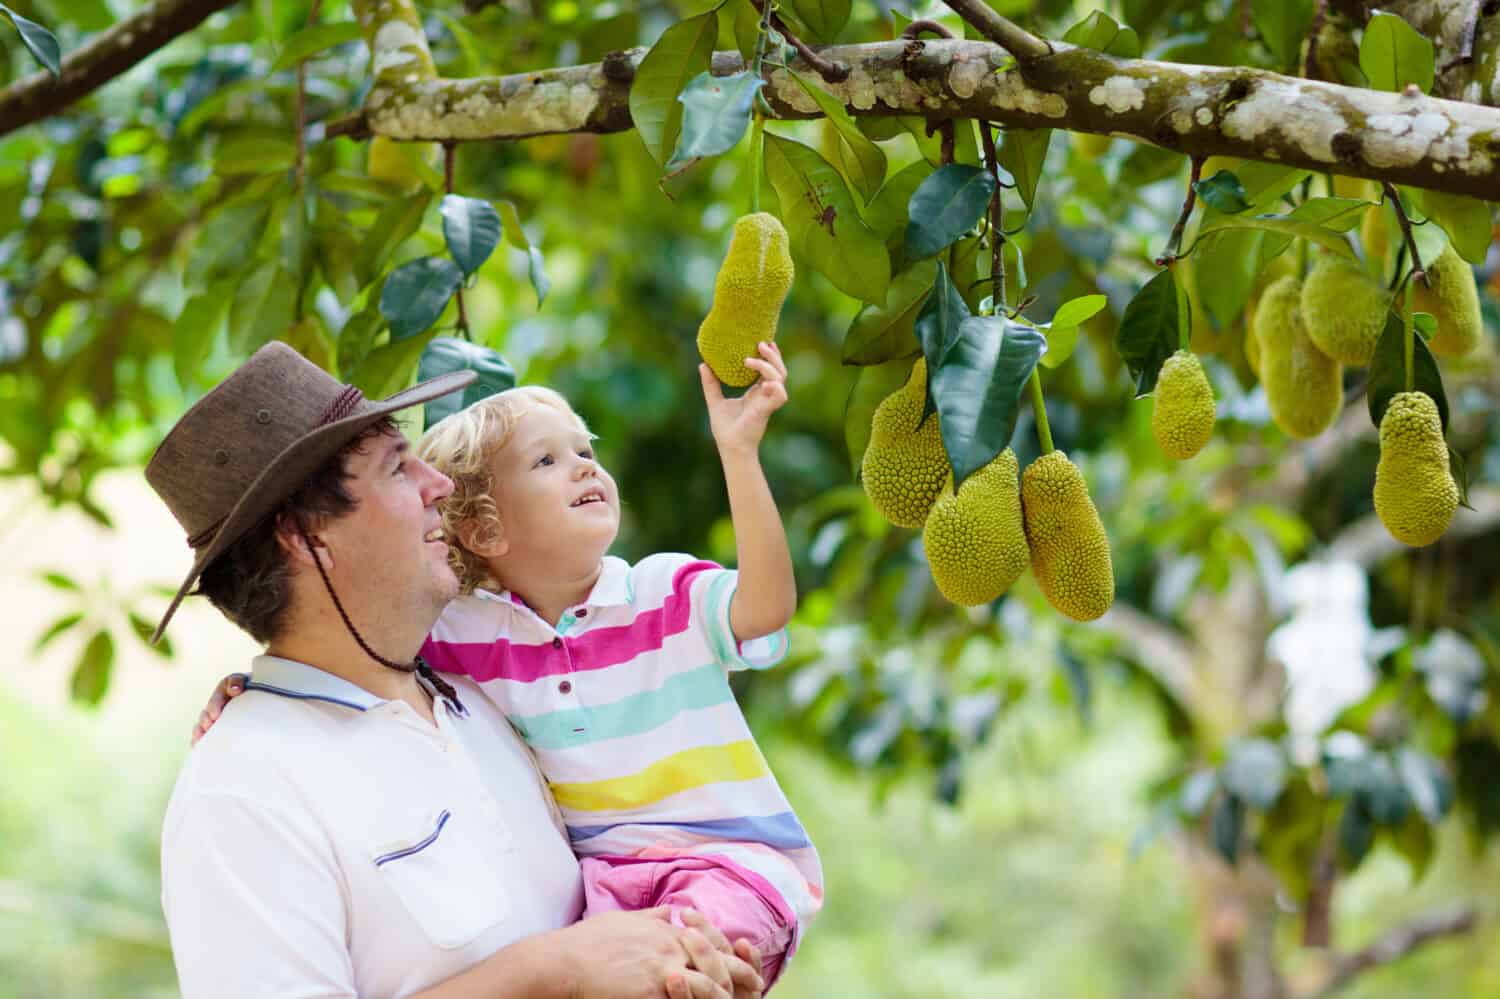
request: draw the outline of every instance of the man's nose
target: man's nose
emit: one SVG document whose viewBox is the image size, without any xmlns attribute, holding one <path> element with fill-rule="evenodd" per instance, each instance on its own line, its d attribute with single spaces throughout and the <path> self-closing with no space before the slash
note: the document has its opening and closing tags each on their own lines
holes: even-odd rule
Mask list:
<svg viewBox="0 0 1500 999">
<path fill-rule="evenodd" d="M 423 460 L 422 465 L 429 474 L 429 482 L 426 488 L 427 502 L 434 503 L 451 495 L 454 489 L 453 480 Z"/>
</svg>

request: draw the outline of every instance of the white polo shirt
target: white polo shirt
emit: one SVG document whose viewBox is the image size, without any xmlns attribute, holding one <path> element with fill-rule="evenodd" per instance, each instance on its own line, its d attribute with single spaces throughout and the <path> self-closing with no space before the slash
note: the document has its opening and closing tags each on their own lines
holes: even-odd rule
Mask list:
<svg viewBox="0 0 1500 999">
<path fill-rule="evenodd" d="M 464 711 L 436 698 L 434 727 L 403 701 L 386 701 L 329 673 L 289 660 L 262 655 L 253 661 L 252 680 L 188 757 L 167 809 L 162 841 L 163 904 L 184 999 L 398 997 L 435 985 L 521 938 L 570 924 L 579 917 L 584 899 L 577 864 L 528 751 L 498 709 L 469 680 L 452 678 Z"/>
</svg>

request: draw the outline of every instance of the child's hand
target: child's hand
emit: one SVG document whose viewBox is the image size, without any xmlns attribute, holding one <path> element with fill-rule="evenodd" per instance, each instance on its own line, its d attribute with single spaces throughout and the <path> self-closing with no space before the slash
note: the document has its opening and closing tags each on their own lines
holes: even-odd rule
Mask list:
<svg viewBox="0 0 1500 999">
<path fill-rule="evenodd" d="M 223 678 L 214 689 L 191 734 L 191 742 L 194 746 L 217 721 L 224 707 L 229 701 L 243 692 L 247 676 L 239 673 L 232 673 Z"/>
<path fill-rule="evenodd" d="M 742 396 L 725 399 L 720 383 L 707 364 L 700 364 L 700 372 L 712 433 L 721 452 L 754 452 L 762 439 L 770 416 L 787 401 L 786 366 L 775 344 L 762 341 L 757 345 L 760 356 L 747 358 L 745 364 L 761 376 Z"/>
</svg>

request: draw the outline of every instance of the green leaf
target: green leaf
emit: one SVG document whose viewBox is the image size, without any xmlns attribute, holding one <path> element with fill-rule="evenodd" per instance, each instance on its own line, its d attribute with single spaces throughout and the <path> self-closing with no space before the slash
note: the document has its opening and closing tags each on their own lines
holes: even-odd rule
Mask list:
<svg viewBox="0 0 1500 999">
<path fill-rule="evenodd" d="M 32 651 L 33 655 L 40 653 L 55 639 L 79 623 L 84 617 L 83 612 L 75 612 L 58 617 L 37 640 L 33 646 Z"/>
<path fill-rule="evenodd" d="M 502 227 L 499 214 L 488 201 L 449 194 L 441 201 L 441 211 L 445 241 L 451 255 L 465 276 L 472 274 L 488 259 L 499 241 Z"/>
<path fill-rule="evenodd" d="M 1103 11 L 1095 11 L 1086 18 L 1070 27 L 1064 35 L 1063 40 L 1071 44 L 1104 52 L 1124 58 L 1137 58 L 1141 51 L 1139 37 L 1132 28 L 1123 27 Z"/>
<path fill-rule="evenodd" d="M 235 292 L 229 315 L 229 345 L 237 355 L 247 356 L 271 340 L 283 334 L 294 320 L 297 295 L 296 283 L 277 260 L 266 260 L 255 268 L 240 284 Z"/>
<path fill-rule="evenodd" d="M 675 146 L 681 125 L 683 109 L 677 98 L 690 79 L 700 73 L 708 70 L 718 31 L 717 15 L 710 11 L 675 24 L 666 30 L 642 60 L 636 71 L 629 95 L 630 112 L 637 131 L 653 159 L 659 164 L 665 162 Z"/>
<path fill-rule="evenodd" d="M 1413 323 L 1417 330 L 1424 338 L 1429 340 L 1437 331 L 1438 325 L 1435 315 L 1423 312 L 1412 313 Z"/>
<path fill-rule="evenodd" d="M 1037 186 L 1045 167 L 1046 154 L 1052 134 L 1052 129 L 1007 128 L 997 153 L 997 158 L 1000 165 L 1011 174 L 1028 209 L 1032 206 Z"/>
<path fill-rule="evenodd" d="M 54 571 L 45 571 L 38 573 L 38 577 L 49 585 L 56 589 L 72 593 L 82 593 L 82 587 L 77 581 L 62 573 Z"/>
<path fill-rule="evenodd" d="M 227 175 L 258 173 L 278 173 L 290 169 L 295 162 L 296 150 L 295 140 L 259 133 L 231 137 L 220 143 L 215 151 L 214 168 L 216 173 Z"/>
<path fill-rule="evenodd" d="M 1208 234 L 1195 244 L 1191 258 L 1191 274 L 1197 299 L 1220 328 L 1227 328 L 1240 317 L 1253 290 L 1258 272 L 1264 267 L 1260 247 L 1269 234 L 1252 230 L 1222 230 Z"/>
<path fill-rule="evenodd" d="M 462 390 L 430 401 L 424 406 L 424 428 L 430 428 L 442 419 L 496 393 L 515 386 L 516 374 L 511 365 L 492 349 L 462 339 L 440 336 L 430 341 L 422 353 L 418 367 L 418 381 L 424 381 L 453 371 L 475 371 L 477 379 Z"/>
<path fill-rule="evenodd" d="M 791 76 L 817 104 L 829 126 L 838 133 L 845 172 L 866 203 L 872 202 L 880 191 L 885 178 L 887 164 L 884 152 L 863 133 L 840 101 L 799 74 L 792 72 Z M 867 213 L 867 224 L 875 228 Z"/>
<path fill-rule="evenodd" d="M 1436 760 L 1429 755 L 1409 746 L 1403 746 L 1396 751 L 1396 767 L 1407 793 L 1424 821 L 1432 826 L 1438 824 L 1446 814 L 1453 800 L 1452 784 Z"/>
<path fill-rule="evenodd" d="M 1351 800 L 1345 808 L 1340 821 L 1338 832 L 1339 847 L 1347 868 L 1351 870 L 1357 868 L 1369 851 L 1374 839 L 1374 824 L 1357 797 Z"/>
<path fill-rule="evenodd" d="M 499 210 L 504 223 L 504 230 L 508 243 L 527 252 L 529 265 L 529 279 L 537 296 L 537 306 L 540 308 L 550 289 L 550 280 L 545 271 L 543 255 L 539 249 L 531 244 L 520 222 L 518 213 L 514 203 L 502 200 L 499 204 Z"/>
<path fill-rule="evenodd" d="M 1116 349 L 1137 382 L 1137 397 L 1153 392 L 1161 366 L 1180 346 L 1183 325 L 1187 320 L 1182 307 L 1181 298 L 1172 270 L 1164 268 L 1142 288 L 1127 306 L 1116 335 Z"/>
<path fill-rule="evenodd" d="M 1264 0 L 1250 5 L 1254 25 L 1261 38 L 1283 69 L 1297 65 L 1302 42 L 1307 35 L 1314 12 L 1312 0 Z"/>
<path fill-rule="evenodd" d="M 751 64 L 758 47 L 760 34 L 761 14 L 749 0 L 732 0 L 732 27 L 737 49 L 747 65 Z"/>
<path fill-rule="evenodd" d="M 337 364 L 340 377 L 346 381 L 352 381 L 354 374 L 371 352 L 375 340 L 386 324 L 379 310 L 379 295 L 383 288 L 383 283 L 372 295 L 369 304 L 346 321 L 337 338 Z"/>
<path fill-rule="evenodd" d="M 200 369 L 209 354 L 227 315 L 235 286 L 231 280 L 223 280 L 214 284 L 192 298 L 185 305 L 174 326 L 173 339 L 173 357 L 174 371 L 180 386 L 186 388 L 195 384 Z"/>
<path fill-rule="evenodd" d="M 109 688 L 115 650 L 113 638 L 109 632 L 101 629 L 92 636 L 74 666 L 70 681 L 70 692 L 72 699 L 89 706 L 97 706 Z"/>
<path fill-rule="evenodd" d="M 1359 50 L 1359 65 L 1373 90 L 1401 91 L 1410 83 L 1415 83 L 1424 94 L 1430 92 L 1434 78 L 1434 49 L 1431 41 L 1420 34 L 1400 16 L 1388 13 L 1375 13 L 1366 24 Z"/>
<path fill-rule="evenodd" d="M 362 239 L 359 257 L 356 262 L 355 272 L 362 286 L 367 285 L 378 276 L 389 258 L 402 243 L 419 229 L 431 198 L 429 192 L 423 191 L 413 196 L 392 198 L 387 203 Z"/>
<path fill-rule="evenodd" d="M 36 60 L 44 66 L 56 78 L 60 78 L 61 49 L 56 37 L 46 28 L 22 16 L 3 4 L 0 8 L 8 15 L 16 28 L 24 45 Z"/>
<path fill-rule="evenodd" d="M 1211 822 L 1211 836 L 1215 848 L 1228 864 L 1232 865 L 1236 862 L 1244 823 L 1245 811 L 1243 803 L 1232 794 L 1226 794 L 1219 802 L 1214 811 Z"/>
<path fill-rule="evenodd" d="M 184 277 L 185 283 L 190 287 L 197 287 L 221 275 L 239 270 L 249 258 L 255 247 L 258 235 L 265 228 L 270 206 L 262 200 L 225 204 L 209 215 L 195 239 Z"/>
<path fill-rule="evenodd" d="M 313 25 L 303 29 L 286 41 L 272 67 L 273 72 L 294 67 L 298 62 L 338 45 L 358 40 L 362 37 L 362 30 L 358 22 L 352 21 Z"/>
<path fill-rule="evenodd" d="M 1252 207 L 1243 184 L 1233 172 L 1226 170 L 1221 170 L 1210 178 L 1198 181 L 1194 186 L 1195 192 L 1210 206 L 1221 213 L 1236 214 L 1247 210 Z"/>
<path fill-rule="evenodd" d="M 909 165 L 887 179 L 867 208 L 864 217 L 867 224 L 873 232 L 889 245 L 903 237 L 908 220 L 908 205 L 911 197 L 922 183 L 932 172 L 932 167 L 923 160 Z"/>
<path fill-rule="evenodd" d="M 1317 226 L 1327 231 L 1348 232 L 1360 224 L 1369 206 L 1368 202 L 1358 199 L 1331 197 L 1310 198 L 1285 215 L 1287 219 L 1300 223 Z M 1263 235 L 1258 260 L 1261 267 L 1288 248 L 1293 243 L 1293 237 L 1284 234 L 1267 232 Z M 1340 244 L 1347 246 L 1341 239 Z"/>
<path fill-rule="evenodd" d="M 1288 765 L 1284 753 L 1275 743 L 1263 738 L 1239 741 L 1231 749 L 1221 771 L 1221 780 L 1228 790 L 1251 806 L 1264 810 L 1272 808 L 1287 783 Z"/>
<path fill-rule="evenodd" d="M 787 0 L 788 4 L 798 19 L 810 29 L 814 41 L 823 44 L 831 44 L 848 22 L 851 11 L 851 0 Z"/>
<path fill-rule="evenodd" d="M 279 245 L 280 258 L 283 267 L 300 285 L 306 278 L 309 272 L 313 238 L 308 216 L 309 201 L 302 195 L 294 192 L 287 201 L 280 216 Z"/>
<path fill-rule="evenodd" d="M 1491 241 L 1490 207 L 1487 203 L 1466 196 L 1413 188 L 1413 193 L 1428 217 L 1445 231 L 1458 254 L 1473 264 L 1483 265 Z"/>
<path fill-rule="evenodd" d="M 914 328 L 927 363 L 929 385 L 932 374 L 944 361 L 949 351 L 957 341 L 961 322 L 970 317 L 970 311 L 960 292 L 951 281 L 945 265 L 939 260 L 932 287 L 916 317 Z M 932 395 L 928 392 L 927 412 L 934 411 Z"/>
<path fill-rule="evenodd" d="M 915 361 L 910 358 L 900 358 L 876 365 L 860 368 L 845 406 L 844 433 L 853 475 L 858 477 L 862 467 L 862 459 L 870 438 L 874 411 L 885 398 L 906 383 Z"/>
<path fill-rule="evenodd" d="M 781 205 L 780 217 L 787 229 L 792 251 L 845 293 L 869 303 L 884 303 L 890 282 L 890 259 L 882 241 L 862 222 L 842 177 L 822 156 L 806 145 L 768 133 L 765 137 L 765 166 Z"/>
<path fill-rule="evenodd" d="M 906 249 L 911 258 L 928 257 L 940 252 L 966 234 L 984 215 L 996 186 L 994 178 L 980 167 L 954 163 L 943 166 L 926 178 L 912 195 L 908 205 L 908 223 L 905 236 Z"/>
<path fill-rule="evenodd" d="M 878 365 L 897 358 L 911 357 L 922 349 L 916 338 L 914 328 L 916 317 L 927 297 L 938 267 L 936 260 L 923 260 L 918 262 L 892 279 L 885 304 L 863 307 L 853 320 L 844 341 L 842 363 L 859 366 Z"/>
<path fill-rule="evenodd" d="M 1412 880 L 1420 882 L 1429 868 L 1435 852 L 1435 840 L 1432 828 L 1420 814 L 1412 814 L 1390 833 L 1390 844 L 1410 863 Z"/>
<path fill-rule="evenodd" d="M 354 371 L 350 381 L 369 398 L 383 398 L 403 389 L 411 383 L 413 374 L 428 343 L 437 336 L 437 330 L 429 330 L 404 339 L 395 340 L 371 350 Z"/>
<path fill-rule="evenodd" d="M 679 139 L 665 168 L 670 173 L 678 172 L 700 159 L 723 154 L 731 150 L 739 143 L 750 123 L 755 95 L 765 82 L 749 70 L 719 78 L 706 70 L 692 79 L 677 98 L 683 106 Z"/>
<path fill-rule="evenodd" d="M 1392 397 L 1406 390 L 1404 342 L 1405 336 L 1404 324 L 1398 313 L 1390 312 L 1370 362 L 1367 398 L 1372 423 L 1378 428 Z M 1428 394 L 1437 405 L 1443 429 L 1446 433 L 1449 416 L 1448 404 L 1439 369 L 1424 340 L 1419 336 L 1414 336 L 1413 367 L 1413 389 Z"/>
<path fill-rule="evenodd" d="M 1177 798 L 1177 806 L 1183 815 L 1193 818 L 1199 817 L 1219 786 L 1217 774 L 1213 770 L 1201 769 L 1189 775 L 1180 788 Z"/>
<path fill-rule="evenodd" d="M 1023 392 L 1047 344 L 1040 332 L 1031 326 L 998 316 L 971 316 L 960 321 L 957 338 L 929 380 L 939 418 L 942 440 L 953 470 L 955 491 L 970 475 L 991 462 L 1008 445 L 1013 434 Z"/>
<path fill-rule="evenodd" d="M 1307 239 L 1352 260 L 1358 259 L 1342 232 L 1313 223 L 1301 221 L 1288 215 L 1264 214 L 1251 217 L 1239 215 L 1216 218 L 1200 230 L 1200 239 L 1213 232 L 1240 229 L 1262 230 L 1290 237 Z"/>
<path fill-rule="evenodd" d="M 1041 364 L 1050 369 L 1056 369 L 1070 357 L 1078 342 L 1081 324 L 1091 318 L 1107 305 L 1107 296 L 1096 294 L 1079 297 L 1071 300 L 1059 307 L 1051 322 L 1044 327 L 1046 338 L 1047 348 L 1041 358 Z"/>
<path fill-rule="evenodd" d="M 174 655 L 174 649 L 168 636 L 164 635 L 153 645 L 151 641 L 151 637 L 155 630 L 155 623 L 132 610 L 127 612 L 127 618 L 133 632 L 146 648 L 153 653 L 165 659 L 171 659 Z"/>
<path fill-rule="evenodd" d="M 454 293 L 462 286 L 464 274 L 452 261 L 441 257 L 429 256 L 412 260 L 393 271 L 386 280 L 379 300 L 380 312 L 390 325 L 392 342 L 409 338 L 430 328 L 447 306 Z"/>
<path fill-rule="evenodd" d="M 1092 294 L 1075 298 L 1063 303 L 1057 310 L 1051 321 L 1052 328 L 1079 326 L 1099 312 L 1107 305 L 1107 296 L 1100 294 Z"/>
</svg>

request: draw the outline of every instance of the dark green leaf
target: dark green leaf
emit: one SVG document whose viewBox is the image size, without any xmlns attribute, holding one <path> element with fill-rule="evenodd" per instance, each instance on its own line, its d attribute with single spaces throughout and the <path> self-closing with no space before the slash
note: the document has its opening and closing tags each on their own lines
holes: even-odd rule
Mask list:
<svg viewBox="0 0 1500 999">
<path fill-rule="evenodd" d="M 664 163 L 676 144 L 681 125 L 683 109 L 677 98 L 690 79 L 708 69 L 718 31 L 717 15 L 710 11 L 670 26 L 642 60 L 636 70 L 629 97 L 630 112 L 637 131 L 656 163 Z"/>
<path fill-rule="evenodd" d="M 404 340 L 428 329 L 440 316 L 463 281 L 463 272 L 452 261 L 441 257 L 429 256 L 410 261 L 391 273 L 386 281 L 379 300 L 381 314 L 389 324 L 393 341 Z"/>
<path fill-rule="evenodd" d="M 516 372 L 503 357 L 492 349 L 462 339 L 440 336 L 429 342 L 421 355 L 417 377 L 420 382 L 454 371 L 475 371 L 478 378 L 461 392 L 456 392 L 428 402 L 424 409 L 424 427 L 429 428 L 445 417 L 516 384 Z"/>
<path fill-rule="evenodd" d="M 908 205 L 908 222 L 905 239 L 907 254 L 914 259 L 934 255 L 961 238 L 984 216 L 995 187 L 995 179 L 980 167 L 954 163 L 942 167 L 925 179 L 913 194 Z"/>
<path fill-rule="evenodd" d="M 404 339 L 391 341 L 370 351 L 356 369 L 350 381 L 369 398 L 383 398 L 407 387 L 411 382 L 422 353 L 429 342 L 438 335 L 436 330 L 429 330 Z"/>
<path fill-rule="evenodd" d="M 834 97 L 799 74 L 791 73 L 792 77 L 817 104 L 824 115 L 825 121 L 837 133 L 846 174 L 865 202 L 871 202 L 881 190 L 886 171 L 886 158 L 882 150 L 861 131 L 840 100 Z M 879 232 L 867 211 L 866 220 L 873 230 Z"/>
<path fill-rule="evenodd" d="M 165 659 L 171 659 L 174 655 L 173 647 L 168 636 L 164 635 L 155 644 L 151 644 L 151 637 L 155 630 L 155 622 L 147 619 L 135 611 L 127 611 L 127 617 L 132 630 L 137 637 L 148 650 Z"/>
<path fill-rule="evenodd" d="M 1466 196 L 1421 189 L 1412 190 L 1427 216 L 1447 233 L 1450 242 L 1461 257 L 1476 265 L 1483 265 L 1491 242 L 1490 209 L 1488 204 Z M 1423 260 L 1435 259 L 1424 255 Z"/>
<path fill-rule="evenodd" d="M 1234 214 L 1247 210 L 1252 206 L 1243 185 L 1233 171 L 1221 170 L 1211 177 L 1196 183 L 1194 188 L 1199 196 L 1210 206 L 1221 213 Z"/>
<path fill-rule="evenodd" d="M 292 68 L 300 61 L 341 44 L 359 40 L 363 35 L 358 21 L 350 20 L 325 24 L 310 25 L 291 37 L 282 48 L 272 67 L 273 71 Z"/>
<path fill-rule="evenodd" d="M 1297 65 L 1302 41 L 1306 37 L 1314 12 L 1313 0 L 1263 0 L 1250 5 L 1254 24 L 1262 40 L 1271 51 L 1280 67 L 1289 68 Z"/>
<path fill-rule="evenodd" d="M 860 366 L 881 364 L 892 359 L 914 356 L 922 348 L 914 333 L 915 319 L 926 299 L 936 274 L 937 262 L 924 259 L 892 279 L 885 305 L 863 307 L 851 324 L 843 345 L 843 364 Z"/>
<path fill-rule="evenodd" d="M 1347 869 L 1352 870 L 1357 868 L 1369 851 L 1374 839 L 1374 825 L 1369 815 L 1362 806 L 1359 799 L 1355 798 L 1348 803 L 1341 818 L 1338 831 L 1339 847 Z"/>
<path fill-rule="evenodd" d="M 247 356 L 271 340 L 281 336 L 293 322 L 297 296 L 296 283 L 277 260 L 266 260 L 249 273 L 236 289 L 229 315 L 229 345 L 236 354 Z"/>
<path fill-rule="evenodd" d="M 1116 335 L 1116 349 L 1137 383 L 1137 396 L 1149 395 L 1154 389 L 1161 366 L 1180 346 L 1183 326 L 1187 319 L 1181 306 L 1181 296 L 1171 269 L 1163 269 L 1142 288 L 1127 306 Z"/>
<path fill-rule="evenodd" d="M 38 654 L 55 639 L 79 623 L 84 617 L 83 612 L 75 612 L 58 617 L 36 641 L 32 650 L 33 654 Z"/>
<path fill-rule="evenodd" d="M 949 351 L 958 340 L 960 323 L 971 314 L 962 296 L 950 279 L 945 265 L 938 261 L 933 286 L 916 317 L 914 325 L 915 332 L 927 362 L 929 385 L 933 373 L 943 362 Z M 933 411 L 932 395 L 928 392 L 927 411 Z"/>
<path fill-rule="evenodd" d="M 424 190 L 413 196 L 391 198 L 362 239 L 359 258 L 356 262 L 355 271 L 362 286 L 371 283 L 380 273 L 392 253 L 408 238 L 420 228 L 424 214 L 430 202 L 431 195 Z"/>
<path fill-rule="evenodd" d="M 678 141 L 665 168 L 669 173 L 683 169 L 700 159 L 723 154 L 731 150 L 739 143 L 750 123 L 755 95 L 765 82 L 749 70 L 719 78 L 706 71 L 691 79 L 677 98 L 683 107 Z"/>
<path fill-rule="evenodd" d="M 1411 800 L 1426 823 L 1435 825 L 1442 820 L 1452 802 L 1453 791 L 1451 783 L 1436 760 L 1427 754 L 1408 746 L 1402 746 L 1396 752 L 1396 766 L 1402 782 Z"/>
<path fill-rule="evenodd" d="M 383 287 L 383 281 L 379 288 L 375 289 L 368 304 L 360 311 L 350 316 L 338 334 L 336 354 L 339 376 L 346 381 L 352 381 L 355 372 L 371 352 L 376 338 L 385 326 L 385 321 L 379 310 L 379 297 Z"/>
<path fill-rule="evenodd" d="M 915 359 L 903 358 L 859 369 L 846 404 L 844 418 L 844 433 L 853 475 L 858 477 L 862 466 L 862 459 L 870 437 L 874 411 L 885 398 L 905 384 L 910 375 Z"/>
<path fill-rule="evenodd" d="M 451 255 L 465 276 L 472 274 L 488 259 L 499 241 L 502 227 L 499 214 L 487 200 L 447 194 L 440 203 L 445 241 Z"/>
<path fill-rule="evenodd" d="M 806 145 L 768 133 L 765 137 L 765 166 L 781 206 L 780 217 L 787 230 L 793 252 L 847 294 L 873 304 L 884 303 L 890 282 L 890 259 L 883 243 L 861 220 L 843 178 L 822 156 Z"/>
<path fill-rule="evenodd" d="M 887 179 L 866 209 L 865 220 L 874 233 L 889 245 L 899 238 L 903 237 L 908 220 L 908 205 L 913 194 L 927 177 L 932 173 L 932 167 L 923 160 L 909 165 Z M 867 119 L 860 119 L 862 124 Z"/>
<path fill-rule="evenodd" d="M 1410 83 L 1415 83 L 1423 93 L 1430 92 L 1434 78 L 1434 49 L 1431 41 L 1419 33 L 1401 17 L 1388 13 L 1375 13 L 1366 24 L 1360 46 L 1359 65 L 1373 90 L 1402 91 Z"/>
<path fill-rule="evenodd" d="M 7 7 L 0 5 L 0 9 L 9 15 L 21 38 L 22 42 L 35 59 L 56 77 L 60 77 L 61 49 L 56 37 L 46 28 L 24 17 Z"/>
<path fill-rule="evenodd" d="M 70 692 L 72 699 L 89 706 L 96 706 L 102 699 L 109 687 L 115 651 L 113 638 L 109 632 L 101 629 L 92 636 L 74 666 L 70 682 Z"/>
<path fill-rule="evenodd" d="M 1275 743 L 1262 737 L 1238 742 L 1233 746 L 1221 771 L 1221 780 L 1227 789 L 1253 807 L 1264 810 L 1272 807 L 1284 788 L 1288 774 L 1288 766 L 1284 753 Z"/>
<path fill-rule="evenodd" d="M 1390 312 L 1370 363 L 1367 400 L 1372 422 L 1378 428 L 1391 398 L 1406 389 L 1404 344 L 1405 330 L 1401 317 L 1396 312 Z M 1445 433 L 1448 425 L 1449 409 L 1439 369 L 1424 340 L 1414 333 L 1413 368 L 1413 390 L 1426 393 L 1436 402 Z"/>
<path fill-rule="evenodd" d="M 1018 192 L 1029 209 L 1032 205 L 1037 187 L 1045 167 L 1045 160 L 1052 133 L 1052 129 L 1007 128 L 997 153 L 998 163 L 1014 177 Z"/>
<path fill-rule="evenodd" d="M 1025 324 L 997 316 L 971 316 L 960 321 L 957 338 L 928 380 L 940 421 L 941 436 L 953 470 L 956 491 L 971 474 L 986 465 L 1007 447 L 1013 435 L 1022 395 L 1047 343 L 1038 330 Z"/>
<path fill-rule="evenodd" d="M 1220 800 L 1213 813 L 1211 825 L 1212 840 L 1216 851 L 1231 865 L 1235 864 L 1238 854 L 1245 816 L 1244 804 L 1232 794 L 1226 794 Z"/>
<path fill-rule="evenodd" d="M 832 44 L 849 19 L 851 10 L 851 0 L 788 0 L 791 9 L 799 20 L 811 30 L 814 41 L 824 44 Z"/>
</svg>

